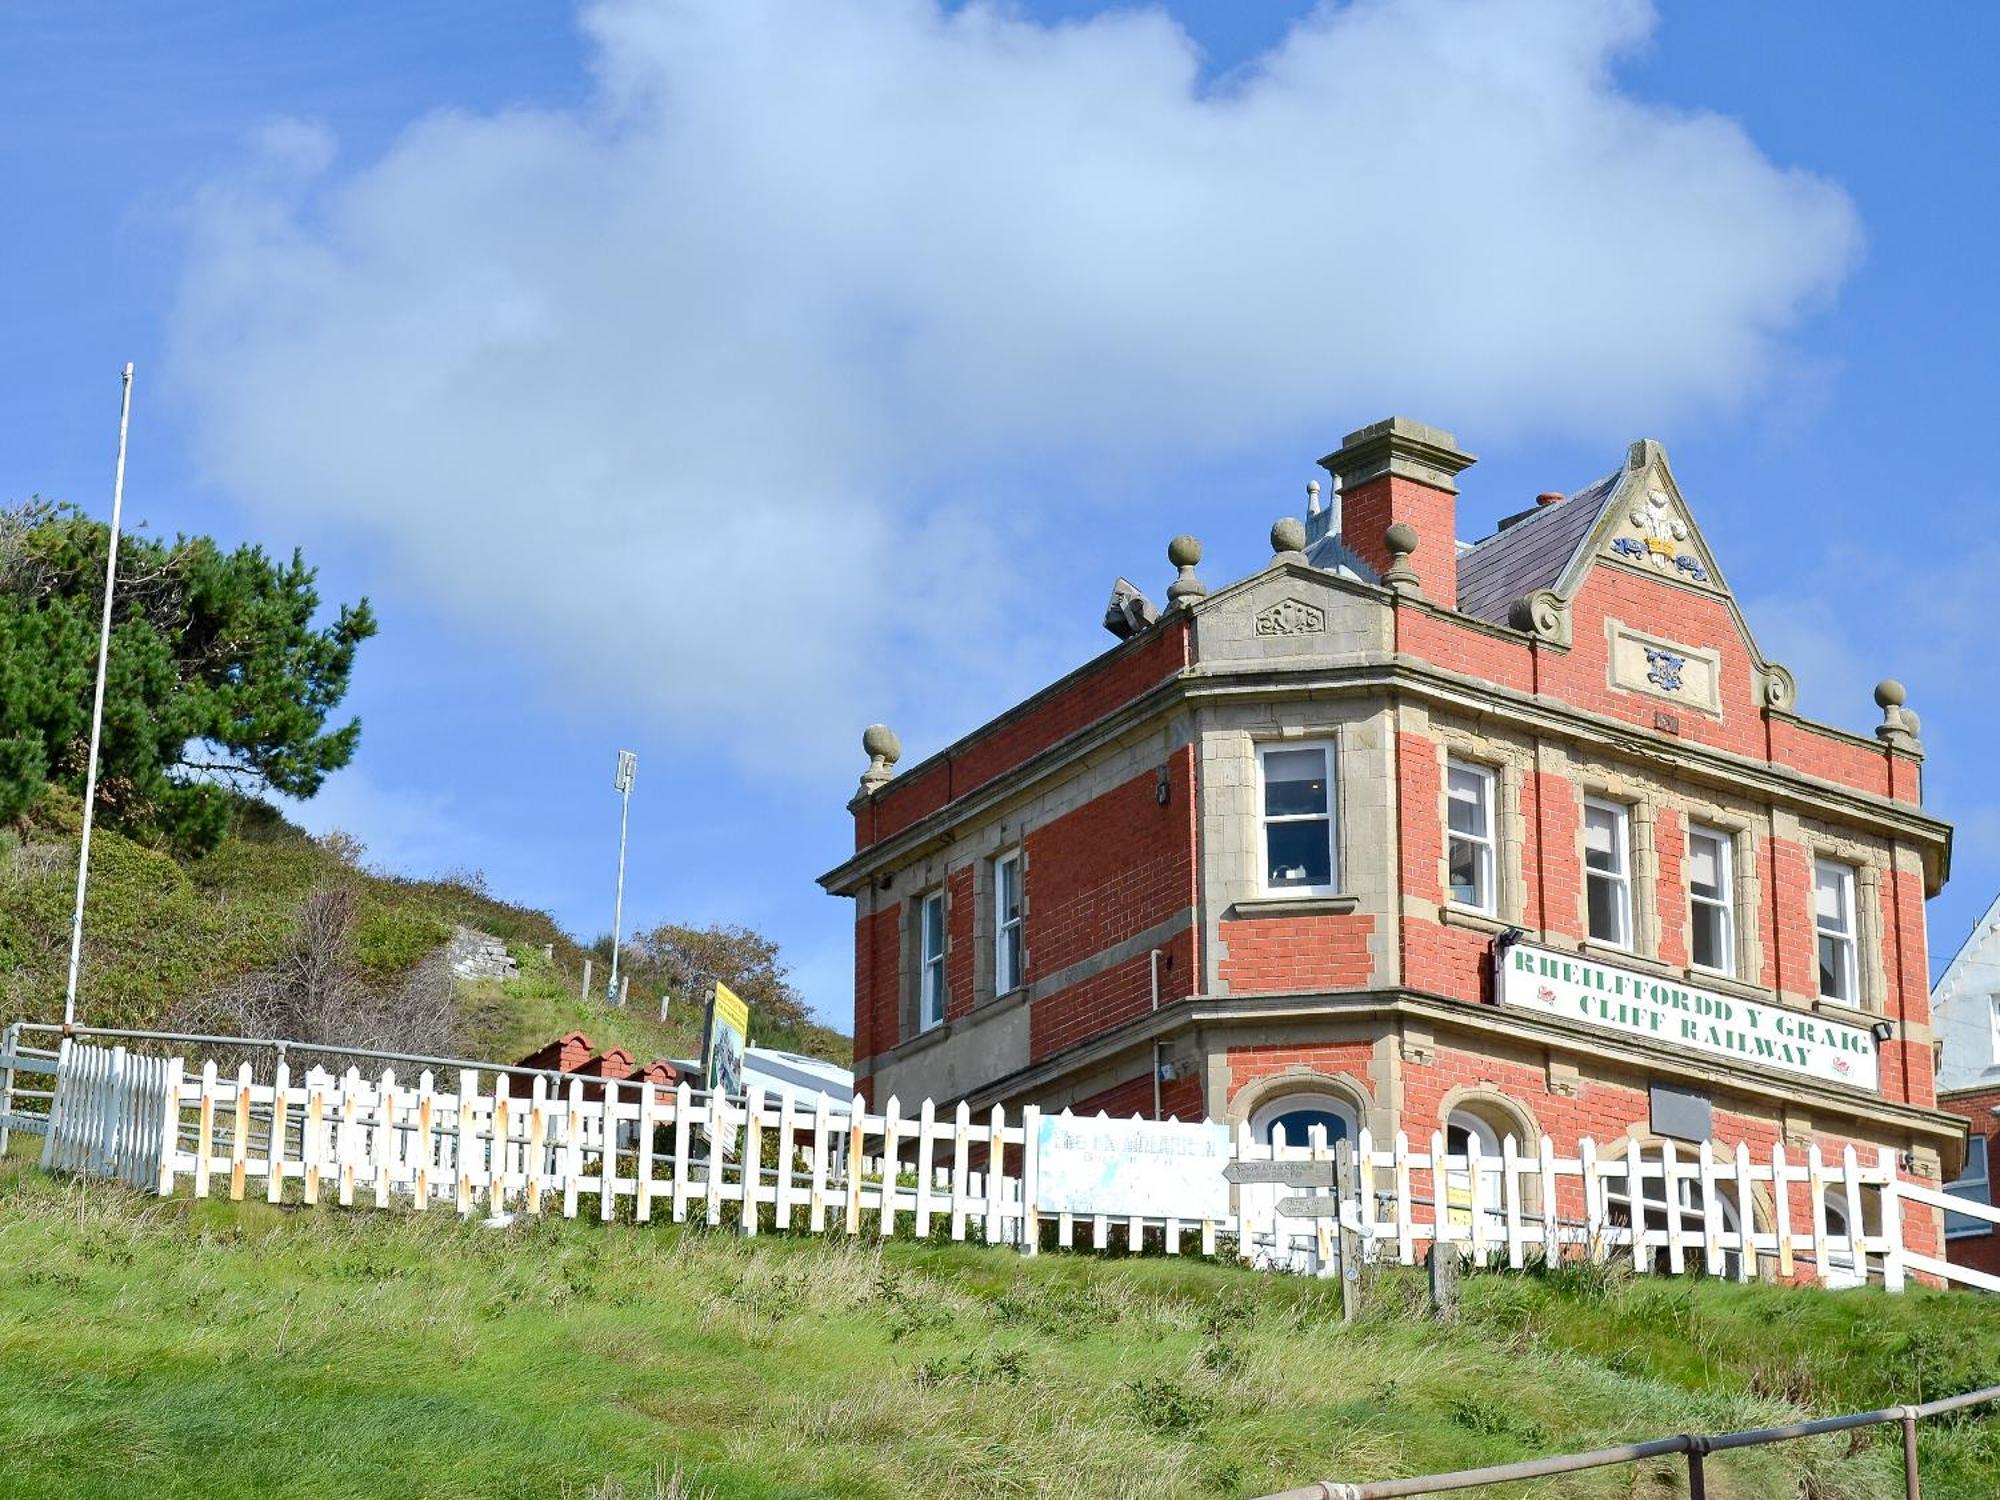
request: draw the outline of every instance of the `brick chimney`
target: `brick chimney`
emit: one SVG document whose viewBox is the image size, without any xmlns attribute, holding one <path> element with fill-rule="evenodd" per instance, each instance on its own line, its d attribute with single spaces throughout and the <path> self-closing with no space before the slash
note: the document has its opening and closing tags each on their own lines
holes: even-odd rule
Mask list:
<svg viewBox="0 0 2000 1500">
<path fill-rule="evenodd" d="M 1340 449 L 1318 461 L 1333 474 L 1339 487 L 1339 527 L 1345 543 L 1381 573 L 1387 573 L 1392 561 L 1383 534 L 1398 521 L 1414 528 L 1420 542 L 1410 561 L 1426 598 L 1448 608 L 1456 608 L 1455 476 L 1477 460 L 1457 448 L 1455 435 L 1405 418 L 1392 417 L 1347 434 Z"/>
</svg>

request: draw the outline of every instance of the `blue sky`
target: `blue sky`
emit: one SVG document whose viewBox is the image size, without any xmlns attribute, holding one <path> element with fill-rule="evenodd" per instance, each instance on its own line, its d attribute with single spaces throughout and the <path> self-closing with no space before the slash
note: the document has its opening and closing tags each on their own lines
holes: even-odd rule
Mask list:
<svg viewBox="0 0 2000 1500">
<path fill-rule="evenodd" d="M 1880 5 L 1668 6 L 1552 0 L 956 7 L 925 0 L 741 0 L 720 4 L 23 4 L 0 17 L 4 490 L 108 506 L 118 366 L 138 363 L 128 505 L 153 527 L 306 547 L 330 600 L 370 594 L 384 623 L 356 671 L 364 747 L 302 820 L 357 833 L 378 863 L 415 873 L 468 868 L 587 934 L 609 927 L 616 831 L 614 750 L 638 750 L 627 922 L 743 920 L 781 939 L 814 1003 L 847 1024 L 850 913 L 812 884 L 845 850 L 861 725 L 887 718 L 914 759 L 1109 643 L 1096 622 L 1114 574 L 1163 592 L 1170 535 L 1202 536 L 1211 586 L 1262 564 L 1267 529 L 1345 430 L 1396 411 L 1452 428 L 1483 461 L 1465 477 L 1460 532 L 1607 471 L 1634 436 L 1660 438 L 1768 653 L 1796 671 L 1807 713 L 1866 731 L 1877 677 L 1901 676 L 1924 723 L 1931 805 L 1960 824 L 1953 882 L 1930 913 L 1938 963 L 2000 885 L 1990 597 L 2000 555 L 1982 438 L 1999 395 L 1991 245 L 2000 123 L 1985 73 L 2000 23 L 1986 7 L 1933 8 L 1920 28 Z"/>
</svg>

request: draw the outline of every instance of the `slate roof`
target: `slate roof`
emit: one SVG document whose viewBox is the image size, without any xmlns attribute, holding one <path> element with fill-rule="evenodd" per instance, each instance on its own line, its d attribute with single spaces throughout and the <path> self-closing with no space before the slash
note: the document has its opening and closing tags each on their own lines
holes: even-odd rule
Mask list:
<svg viewBox="0 0 2000 1500">
<path fill-rule="evenodd" d="M 1461 612 L 1494 623 L 1505 624 L 1513 602 L 1536 590 L 1553 586 L 1566 570 L 1612 498 L 1625 471 L 1621 468 L 1563 501 L 1541 507 L 1526 518 L 1480 541 L 1458 558 L 1457 607 Z"/>
</svg>

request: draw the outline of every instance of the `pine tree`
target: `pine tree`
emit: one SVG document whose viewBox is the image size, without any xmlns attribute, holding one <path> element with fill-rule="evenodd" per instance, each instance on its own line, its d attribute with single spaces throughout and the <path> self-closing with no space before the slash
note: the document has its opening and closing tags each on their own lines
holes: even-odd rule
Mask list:
<svg viewBox="0 0 2000 1500">
<path fill-rule="evenodd" d="M 359 740 L 359 720 L 326 727 L 347 692 L 357 645 L 377 630 L 368 602 L 340 606 L 330 624 L 315 626 L 320 607 L 314 572 L 296 551 L 283 563 L 248 545 L 225 553 L 211 538 L 178 536 L 172 543 L 128 534 L 121 541 L 99 778 L 99 816 L 130 833 L 195 853 L 211 847 L 225 833 L 237 795 L 274 791 L 301 798 L 313 796 L 328 773 L 349 763 Z M 20 814 L 51 781 L 81 791 L 84 781 L 109 528 L 69 506 L 34 501 L 0 513 L 0 822 Z"/>
</svg>

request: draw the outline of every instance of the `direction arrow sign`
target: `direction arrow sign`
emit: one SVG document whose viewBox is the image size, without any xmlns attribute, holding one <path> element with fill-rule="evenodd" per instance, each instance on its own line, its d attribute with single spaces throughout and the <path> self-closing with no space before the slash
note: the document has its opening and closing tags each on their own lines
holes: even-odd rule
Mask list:
<svg viewBox="0 0 2000 1500">
<path fill-rule="evenodd" d="M 1335 1183 L 1335 1161 L 1302 1161 L 1261 1162 L 1249 1161 L 1231 1162 L 1224 1170 L 1225 1179 L 1234 1184 L 1272 1184 L 1294 1187 L 1332 1187 Z"/>
<path fill-rule="evenodd" d="M 1340 1211 L 1340 1199 L 1332 1196 L 1289 1196 L 1278 1200 L 1274 1208 L 1280 1217 L 1297 1218 L 1338 1218 Z"/>
</svg>

